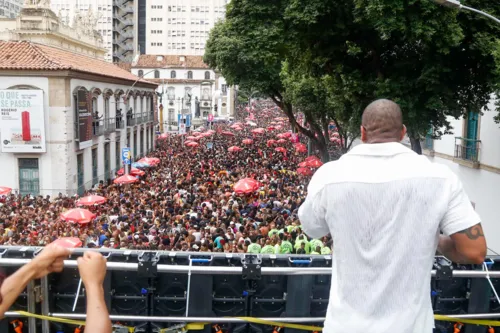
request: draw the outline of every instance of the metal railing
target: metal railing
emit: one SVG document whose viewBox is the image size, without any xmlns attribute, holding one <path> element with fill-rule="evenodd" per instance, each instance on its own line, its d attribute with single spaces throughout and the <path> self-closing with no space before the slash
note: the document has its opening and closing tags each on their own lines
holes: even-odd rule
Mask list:
<svg viewBox="0 0 500 333">
<path fill-rule="evenodd" d="M 125 127 L 125 121 L 124 116 L 117 116 L 115 120 L 115 128 L 118 129 L 124 129 Z"/>
<path fill-rule="evenodd" d="M 130 127 L 135 126 L 137 123 L 136 119 L 133 114 L 132 115 L 128 115 L 126 116 L 127 118 L 127 126 Z"/>
<path fill-rule="evenodd" d="M 480 145 L 481 141 L 480 140 L 476 140 L 460 137 L 455 137 L 455 147 L 454 158 L 468 161 L 476 163 L 479 162 Z"/>
<path fill-rule="evenodd" d="M 94 119 L 92 121 L 92 132 L 93 136 L 100 136 L 104 134 L 105 130 L 105 120 L 103 119 L 98 119 L 100 120 Z"/>
<path fill-rule="evenodd" d="M 116 131 L 116 118 L 114 117 L 109 117 L 111 118 L 106 118 L 104 119 L 105 129 L 105 133 L 110 133 Z"/>
</svg>

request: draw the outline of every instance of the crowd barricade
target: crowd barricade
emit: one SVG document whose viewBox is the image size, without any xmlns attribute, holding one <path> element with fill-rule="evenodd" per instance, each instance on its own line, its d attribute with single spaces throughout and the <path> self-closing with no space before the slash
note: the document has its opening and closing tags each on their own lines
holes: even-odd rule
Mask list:
<svg viewBox="0 0 500 333">
<path fill-rule="evenodd" d="M 290 323 L 321 326 L 327 311 L 331 278 L 331 255 L 267 255 L 139 251 L 120 251 L 100 249 L 101 253 L 108 258 L 108 271 L 104 284 L 105 297 L 113 324 L 124 325 L 123 332 L 167 332 L 169 327 L 182 327 L 187 323 L 206 323 L 199 332 L 217 332 L 219 327 L 214 328 L 212 324 L 219 324 L 222 332 L 253 332 L 257 333 L 290 332 L 297 333 L 305 330 L 286 327 Z M 64 272 L 30 283 L 0 323 L 0 332 L 17 333 L 11 322 L 16 319 L 23 321 L 23 333 L 36 333 L 76 332 L 73 324 L 53 322 L 51 318 L 62 318 L 80 321 L 85 320 L 85 293 L 83 287 L 78 293 L 79 280 L 76 259 L 86 251 L 78 248 L 65 262 Z M 500 307 L 489 282 L 500 289 L 500 257 L 492 257 L 487 260 L 488 273 L 482 265 L 453 265 L 438 256 L 432 272 L 431 298 L 435 314 L 477 319 L 500 318 Z M 23 264 L 28 262 L 42 249 L 31 247 L 0 247 L 0 267 L 9 275 Z M 436 321 L 436 332 L 454 332 L 454 321 Z M 465 325 L 465 333 L 485 333 L 488 327 L 479 325 Z M 259 322 L 250 322 L 246 317 L 259 318 L 282 323 L 282 328 Z M 16 311 L 23 311 L 44 316 L 41 320 Z"/>
</svg>

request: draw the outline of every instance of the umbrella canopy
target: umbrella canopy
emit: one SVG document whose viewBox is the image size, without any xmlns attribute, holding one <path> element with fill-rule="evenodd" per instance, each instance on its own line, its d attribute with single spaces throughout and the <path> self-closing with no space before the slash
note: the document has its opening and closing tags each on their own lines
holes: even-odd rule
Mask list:
<svg viewBox="0 0 500 333">
<path fill-rule="evenodd" d="M 76 202 L 77 205 L 91 206 L 97 204 L 102 204 L 106 202 L 107 200 L 106 198 L 101 196 L 95 195 L 91 195 L 89 196 L 83 197 Z"/>
<path fill-rule="evenodd" d="M 247 124 L 253 127 L 256 127 L 258 125 L 256 123 L 251 121 L 247 121 Z"/>
<path fill-rule="evenodd" d="M 196 147 L 200 145 L 196 142 L 189 142 L 185 144 L 187 145 L 185 146 L 192 147 Z"/>
<path fill-rule="evenodd" d="M 133 167 L 132 166 L 129 173 L 134 176 L 137 175 L 144 175 L 144 171 L 141 170 L 137 168 Z M 122 168 L 118 170 L 117 173 L 119 176 L 124 175 L 125 171 L 124 172 L 124 168 Z"/>
<path fill-rule="evenodd" d="M 275 140 L 268 140 L 267 142 L 267 146 L 270 147 L 278 142 Z"/>
<path fill-rule="evenodd" d="M 237 131 L 242 131 L 242 128 L 240 127 L 235 127 L 234 130 Z"/>
<path fill-rule="evenodd" d="M 91 222 L 96 216 L 97 215 L 93 213 L 86 209 L 76 208 L 67 211 L 61 214 L 61 219 L 67 222 L 71 222 L 75 223 L 84 224 Z"/>
<path fill-rule="evenodd" d="M 296 151 L 300 153 L 305 153 L 307 152 L 307 148 L 305 144 L 300 143 L 296 143 L 298 144 L 294 144 L 296 145 L 294 146 Z"/>
<path fill-rule="evenodd" d="M 12 190 L 12 189 L 8 187 L 0 186 L 0 195 L 8 195 Z"/>
<path fill-rule="evenodd" d="M 285 133 L 281 133 L 282 137 L 286 138 L 290 138 L 292 135 L 292 133 L 290 132 L 283 132 Z"/>
<path fill-rule="evenodd" d="M 276 141 L 278 142 L 276 143 L 283 144 L 287 142 L 285 139 L 280 139 Z"/>
<path fill-rule="evenodd" d="M 298 168 L 297 171 L 298 174 L 307 176 L 311 176 L 313 173 L 313 171 L 311 169 L 307 168 Z"/>
<path fill-rule="evenodd" d="M 137 161 L 139 162 L 132 163 L 132 167 L 135 168 L 139 169 L 143 168 L 147 168 L 151 166 L 150 165 L 144 162 Z"/>
<path fill-rule="evenodd" d="M 151 166 L 154 165 L 158 165 L 160 163 L 160 159 L 155 157 L 149 158 L 151 157 L 144 157 L 137 162 L 139 163 L 143 163 L 147 164 Z"/>
<path fill-rule="evenodd" d="M 64 237 L 56 240 L 52 243 L 65 248 L 77 248 L 82 246 L 82 243 L 80 239 L 75 237 Z"/>
<path fill-rule="evenodd" d="M 227 136 L 234 136 L 234 133 L 228 131 L 224 131 L 220 134 Z"/>
<path fill-rule="evenodd" d="M 317 156 L 313 155 L 309 156 L 305 159 L 305 162 L 317 160 L 319 161 L 320 160 Z"/>
<path fill-rule="evenodd" d="M 167 138 L 168 136 L 168 134 L 166 133 L 164 133 L 158 136 L 159 141 L 160 140 L 163 140 Z"/>
<path fill-rule="evenodd" d="M 187 136 L 186 139 L 189 140 L 195 140 L 198 139 L 194 136 Z"/>
<path fill-rule="evenodd" d="M 271 131 L 276 129 L 276 128 L 272 126 L 270 126 L 266 128 L 268 129 L 266 130 Z"/>
<path fill-rule="evenodd" d="M 240 123 L 236 123 L 232 125 L 229 127 L 234 129 L 235 128 L 240 128 L 241 124 Z"/>
<path fill-rule="evenodd" d="M 305 162 L 307 167 L 318 168 L 322 166 L 324 164 L 319 160 L 310 160 L 312 161 L 307 161 Z"/>
<path fill-rule="evenodd" d="M 274 149 L 276 150 L 274 151 L 280 152 L 285 154 L 287 151 L 284 147 L 278 147 Z"/>
<path fill-rule="evenodd" d="M 242 148 L 241 148 L 237 146 L 233 146 L 227 149 L 229 150 L 227 151 L 232 152 L 237 152 L 242 151 Z"/>
<path fill-rule="evenodd" d="M 265 129 L 263 128 L 257 128 L 251 131 L 254 134 L 263 134 L 265 133 Z"/>
<path fill-rule="evenodd" d="M 297 165 L 301 168 L 306 168 L 307 167 L 307 163 L 309 162 L 305 161 L 300 163 Z"/>
<path fill-rule="evenodd" d="M 240 180 L 234 185 L 233 189 L 235 193 L 240 194 L 249 194 L 254 192 L 260 187 L 260 183 L 256 180 L 252 178 L 245 178 Z"/>
<path fill-rule="evenodd" d="M 126 175 L 116 178 L 113 182 L 116 184 L 129 184 L 137 182 L 138 180 L 137 178 L 131 175 Z"/>
<path fill-rule="evenodd" d="M 242 143 L 248 145 L 252 144 L 253 142 L 253 140 L 251 139 L 246 139 L 242 140 Z"/>
</svg>

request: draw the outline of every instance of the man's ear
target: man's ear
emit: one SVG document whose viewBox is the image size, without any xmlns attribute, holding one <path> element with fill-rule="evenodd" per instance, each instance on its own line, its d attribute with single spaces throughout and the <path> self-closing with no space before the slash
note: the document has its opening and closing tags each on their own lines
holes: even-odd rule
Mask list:
<svg viewBox="0 0 500 333">
<path fill-rule="evenodd" d="M 368 142 L 367 141 L 367 137 L 366 128 L 365 130 L 364 126 L 360 126 L 361 137 L 361 141 L 364 143 Z"/>
<path fill-rule="evenodd" d="M 400 141 L 402 141 L 404 138 L 407 132 L 407 129 L 405 125 L 403 125 L 403 128 L 402 128 Z"/>
</svg>

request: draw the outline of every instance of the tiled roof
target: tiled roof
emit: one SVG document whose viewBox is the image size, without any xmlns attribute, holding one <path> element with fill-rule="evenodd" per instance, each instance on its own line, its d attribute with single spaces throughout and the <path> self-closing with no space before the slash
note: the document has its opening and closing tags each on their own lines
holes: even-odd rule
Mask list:
<svg viewBox="0 0 500 333">
<path fill-rule="evenodd" d="M 205 82 L 211 82 L 214 80 L 205 80 L 185 79 L 170 79 L 152 78 L 148 78 L 145 80 L 158 84 L 166 83 L 164 84 L 199 84 Z"/>
<path fill-rule="evenodd" d="M 202 68 L 209 68 L 203 61 L 203 56 L 193 56 L 171 55 L 140 55 L 136 63 L 131 67 L 138 68 Z M 181 61 L 181 57 L 183 57 L 185 61 Z"/>
<path fill-rule="evenodd" d="M 36 43 L 24 41 L 0 41 L 0 70 L 68 70 L 98 75 L 131 81 L 135 81 L 139 78 L 130 72 L 111 63 L 68 51 Z M 151 82 L 141 79 L 140 82 L 151 84 Z"/>
<path fill-rule="evenodd" d="M 132 64 L 128 62 L 122 62 L 118 63 L 115 63 L 116 67 L 117 65 L 118 67 L 128 71 L 129 72 L 131 72 Z"/>
</svg>

